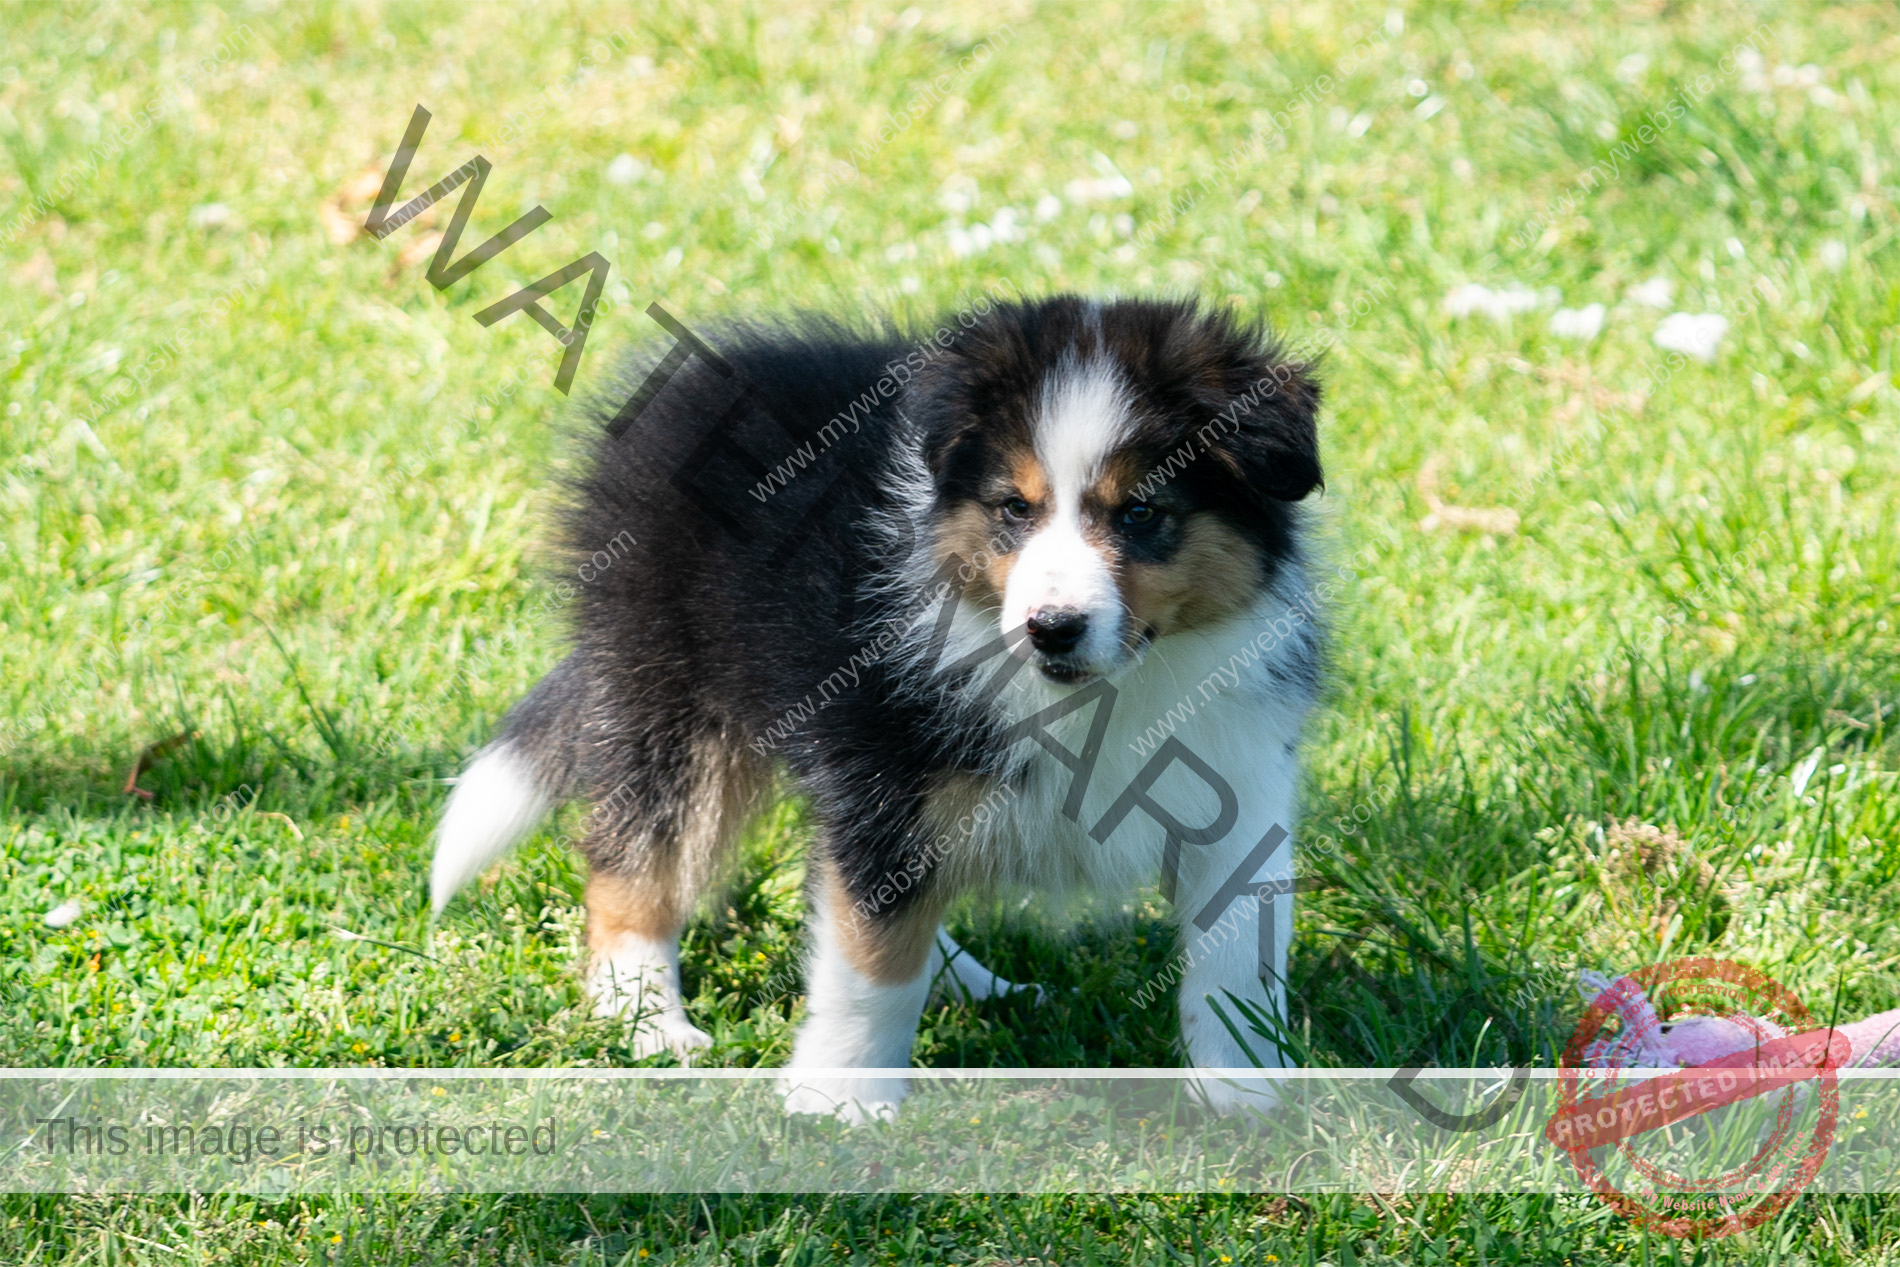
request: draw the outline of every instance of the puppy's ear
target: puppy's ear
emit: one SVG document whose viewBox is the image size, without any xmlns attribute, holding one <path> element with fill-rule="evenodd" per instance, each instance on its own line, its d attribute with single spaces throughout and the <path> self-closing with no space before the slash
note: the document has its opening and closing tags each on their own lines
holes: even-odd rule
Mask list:
<svg viewBox="0 0 1900 1267">
<path fill-rule="evenodd" d="M 1316 428 L 1322 390 L 1310 367 L 1302 362 L 1256 361 L 1247 370 L 1252 381 L 1233 383 L 1203 433 L 1210 449 L 1252 496 L 1283 502 L 1298 501 L 1323 484 Z"/>
</svg>

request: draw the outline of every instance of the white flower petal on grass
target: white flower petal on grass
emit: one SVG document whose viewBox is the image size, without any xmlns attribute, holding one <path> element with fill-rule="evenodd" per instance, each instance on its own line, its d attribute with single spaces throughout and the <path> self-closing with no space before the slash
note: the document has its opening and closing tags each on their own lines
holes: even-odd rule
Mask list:
<svg viewBox="0 0 1900 1267">
<path fill-rule="evenodd" d="M 1592 303 L 1580 309 L 1560 308 L 1551 316 L 1550 329 L 1553 336 L 1586 340 L 1594 339 L 1600 332 L 1604 324 L 1607 310 L 1602 303 Z"/>
<path fill-rule="evenodd" d="M 1770 85 L 1770 78 L 1764 71 L 1764 60 L 1759 52 L 1751 48 L 1743 48 L 1735 53 L 1735 63 L 1742 73 L 1741 82 L 1745 90 L 1758 93 L 1767 91 Z"/>
<path fill-rule="evenodd" d="M 1828 239 L 1822 243 L 1819 252 L 1819 258 L 1822 265 L 1830 271 L 1838 271 L 1845 266 L 1849 254 L 1844 243 L 1837 239 Z"/>
<path fill-rule="evenodd" d="M 994 244 L 1021 241 L 1027 236 L 1017 221 L 1017 213 L 1014 208 L 1005 207 L 998 212 L 991 223 L 978 223 L 966 228 L 954 220 L 946 226 L 946 238 L 952 253 L 960 259 L 986 251 Z"/>
<path fill-rule="evenodd" d="M 69 898 L 46 913 L 43 917 L 43 921 L 46 926 L 53 929 L 62 929 L 68 927 L 78 920 L 82 912 L 82 904 L 78 898 Z"/>
<path fill-rule="evenodd" d="M 975 207 L 980 192 L 976 182 L 966 175 L 956 175 L 947 180 L 939 196 L 939 202 L 952 216 L 963 216 Z"/>
<path fill-rule="evenodd" d="M 1126 178 L 1118 175 L 1098 178 L 1079 178 L 1071 180 L 1064 186 L 1064 193 L 1070 201 L 1081 203 L 1129 197 L 1133 192 L 1133 186 Z"/>
<path fill-rule="evenodd" d="M 605 171 L 605 177 L 610 183 L 623 186 L 634 183 L 644 172 L 645 164 L 638 158 L 628 153 L 621 153 L 609 163 Z"/>
<path fill-rule="evenodd" d="M 1713 313 L 1697 314 L 1677 312 L 1666 317 L 1654 332 L 1653 340 L 1656 345 L 1667 350 L 1679 352 L 1705 362 L 1713 361 L 1718 347 L 1730 324 L 1725 316 Z"/>
<path fill-rule="evenodd" d="M 1630 288 L 1627 293 L 1627 297 L 1630 301 L 1646 306 L 1661 309 L 1667 309 L 1672 302 L 1674 290 L 1673 283 L 1667 278 L 1657 277 Z"/>
<path fill-rule="evenodd" d="M 1443 303 L 1445 310 L 1454 317 L 1463 317 L 1475 312 L 1482 312 L 1501 323 L 1508 320 L 1512 314 L 1533 309 L 1548 303 L 1555 303 L 1561 296 L 1554 288 L 1539 292 L 1517 283 L 1496 290 L 1480 284 L 1466 283 L 1449 293 Z"/>
<path fill-rule="evenodd" d="M 1465 316 L 1487 303 L 1491 294 L 1489 288 L 1475 283 L 1469 283 L 1456 288 L 1448 294 L 1443 302 L 1443 306 L 1446 312 L 1455 317 Z"/>
</svg>

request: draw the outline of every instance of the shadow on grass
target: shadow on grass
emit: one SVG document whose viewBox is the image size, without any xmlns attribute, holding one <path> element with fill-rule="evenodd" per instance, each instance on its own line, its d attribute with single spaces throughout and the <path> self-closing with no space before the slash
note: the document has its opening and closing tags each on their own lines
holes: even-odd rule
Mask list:
<svg viewBox="0 0 1900 1267">
<path fill-rule="evenodd" d="M 1304 837 L 1341 822 L 1352 830 L 1334 849 L 1306 852 L 1298 864 L 1315 888 L 1303 896 L 1290 967 L 1290 1031 L 1275 1034 L 1299 1065 L 1318 1067 L 1554 1065 L 1584 1007 L 1577 970 L 1607 966 L 1587 961 L 1576 894 L 1558 889 L 1552 858 L 1585 825 L 1655 824 L 1654 835 L 1687 861 L 1628 876 L 1636 899 L 1661 913 L 1667 957 L 1710 951 L 1730 920 L 1717 880 L 1727 883 L 1741 854 L 1781 830 L 1795 783 L 1813 776 L 1818 761 L 1891 763 L 1894 666 L 1866 656 L 1723 661 L 1691 674 L 1668 664 L 1622 663 L 1623 676 L 1570 690 L 1563 710 L 1530 712 L 1514 741 L 1475 754 L 1454 743 L 1426 757 L 1427 739 L 1404 713 L 1391 730 L 1386 762 L 1340 789 L 1319 769 Z M 967 916 L 957 935 L 980 960 L 1004 977 L 1056 987 L 1040 1009 L 1024 999 L 936 1006 L 926 1020 L 919 1057 L 933 1064 L 1118 1066 L 1178 1063 L 1174 987 L 1144 994 L 1177 963 L 1176 936 L 1159 902 L 1124 920 L 1086 920 L 1066 934 L 992 905 Z"/>
</svg>

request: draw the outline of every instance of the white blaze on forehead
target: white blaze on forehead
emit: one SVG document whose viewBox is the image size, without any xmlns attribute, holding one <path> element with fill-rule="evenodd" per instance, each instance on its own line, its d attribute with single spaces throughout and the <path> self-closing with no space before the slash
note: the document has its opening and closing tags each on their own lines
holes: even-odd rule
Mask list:
<svg viewBox="0 0 1900 1267">
<path fill-rule="evenodd" d="M 1035 451 L 1048 479 L 1058 516 L 1076 514 L 1084 491 L 1096 480 L 1109 456 L 1131 436 L 1133 422 L 1129 401 L 1116 369 L 1099 359 L 1080 365 L 1066 363 L 1045 381 L 1034 437 Z"/>
<path fill-rule="evenodd" d="M 1035 452 L 1049 485 L 1051 504 L 1046 517 L 1022 546 L 1004 595 L 1003 628 L 1015 629 L 1037 610 L 1060 608 L 1087 616 L 1087 630 L 1071 658 L 1096 669 L 1108 669 L 1120 655 L 1126 613 L 1110 560 L 1085 534 L 1081 513 L 1082 496 L 1098 478 L 1108 457 L 1129 437 L 1133 426 L 1128 397 L 1111 365 L 1096 361 L 1083 365 L 1065 364 L 1046 381 L 1034 427 Z"/>
</svg>

